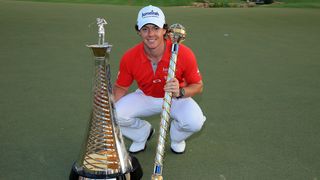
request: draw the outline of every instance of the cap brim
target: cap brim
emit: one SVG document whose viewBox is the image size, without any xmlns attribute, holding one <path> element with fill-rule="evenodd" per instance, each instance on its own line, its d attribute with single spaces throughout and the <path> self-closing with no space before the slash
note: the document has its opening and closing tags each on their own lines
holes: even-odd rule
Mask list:
<svg viewBox="0 0 320 180">
<path fill-rule="evenodd" d="M 144 26 L 147 24 L 153 24 L 161 28 L 163 28 L 164 24 L 165 23 L 160 22 L 157 20 L 153 20 L 153 21 L 149 19 L 147 21 L 143 21 L 138 24 L 138 28 L 139 30 Z"/>
</svg>

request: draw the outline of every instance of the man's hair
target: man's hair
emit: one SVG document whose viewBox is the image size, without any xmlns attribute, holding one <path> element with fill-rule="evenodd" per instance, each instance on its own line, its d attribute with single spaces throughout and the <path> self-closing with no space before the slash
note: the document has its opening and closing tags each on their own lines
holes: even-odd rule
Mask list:
<svg viewBox="0 0 320 180">
<path fill-rule="evenodd" d="M 165 39 L 168 35 L 168 31 L 169 27 L 168 24 L 164 24 L 163 29 L 164 29 L 166 30 L 166 34 L 164 35 Z M 135 28 L 135 29 L 138 33 L 139 31 L 138 26 L 136 23 Z"/>
</svg>

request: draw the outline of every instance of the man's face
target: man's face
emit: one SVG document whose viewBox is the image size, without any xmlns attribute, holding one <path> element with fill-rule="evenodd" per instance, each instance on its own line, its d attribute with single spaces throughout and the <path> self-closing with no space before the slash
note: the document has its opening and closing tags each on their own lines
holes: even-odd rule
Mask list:
<svg viewBox="0 0 320 180">
<path fill-rule="evenodd" d="M 163 36 L 165 35 L 166 31 L 166 30 L 155 25 L 151 24 L 147 24 L 140 29 L 139 34 L 141 37 L 144 43 L 147 48 L 154 49 L 158 47 L 163 44 L 164 40 Z"/>
</svg>

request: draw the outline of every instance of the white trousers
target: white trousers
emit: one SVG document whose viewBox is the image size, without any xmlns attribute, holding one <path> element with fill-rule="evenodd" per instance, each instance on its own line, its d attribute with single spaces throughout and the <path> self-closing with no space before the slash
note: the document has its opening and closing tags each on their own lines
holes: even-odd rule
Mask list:
<svg viewBox="0 0 320 180">
<path fill-rule="evenodd" d="M 123 135 L 128 138 L 135 142 L 140 142 L 145 141 L 148 136 L 151 127 L 150 123 L 139 118 L 151 116 L 156 114 L 160 114 L 162 110 L 163 98 L 156 98 L 149 96 L 147 96 L 139 89 L 134 92 L 127 95 L 121 98 L 115 105 L 117 116 L 119 126 Z M 193 99 L 189 97 L 190 98 L 182 98 L 180 99 L 172 98 L 171 110 L 170 114 L 172 121 L 170 127 L 170 135 L 171 141 L 181 142 L 186 139 L 194 133 L 200 130 L 206 119 L 202 111 L 197 103 Z M 159 122 L 160 124 L 160 117 Z"/>
</svg>

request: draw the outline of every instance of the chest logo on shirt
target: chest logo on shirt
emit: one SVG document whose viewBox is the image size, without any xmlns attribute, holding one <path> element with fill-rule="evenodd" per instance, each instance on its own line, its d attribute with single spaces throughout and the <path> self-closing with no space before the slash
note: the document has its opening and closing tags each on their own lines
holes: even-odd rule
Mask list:
<svg viewBox="0 0 320 180">
<path fill-rule="evenodd" d="M 161 81 L 161 79 L 155 79 L 154 78 L 153 83 L 160 83 Z"/>
</svg>

